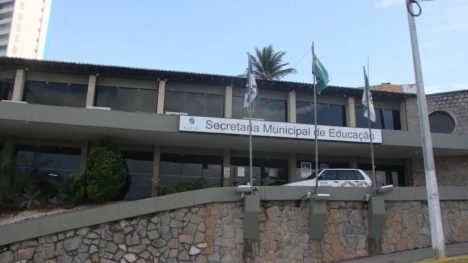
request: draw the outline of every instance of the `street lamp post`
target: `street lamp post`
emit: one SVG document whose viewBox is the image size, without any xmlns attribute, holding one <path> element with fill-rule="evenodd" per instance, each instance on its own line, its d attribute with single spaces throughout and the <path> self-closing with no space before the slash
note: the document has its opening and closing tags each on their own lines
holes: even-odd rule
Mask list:
<svg viewBox="0 0 468 263">
<path fill-rule="evenodd" d="M 438 188 L 436 176 L 433 152 L 432 141 L 430 132 L 426 98 L 424 87 L 418 43 L 414 17 L 420 15 L 421 11 L 419 4 L 416 0 L 406 0 L 408 19 L 410 34 L 416 83 L 419 114 L 421 135 L 421 142 L 423 150 L 423 154 L 428 204 L 429 218 L 430 224 L 432 245 L 434 256 L 446 256 L 445 249 L 444 236 L 442 224 Z M 414 13 L 413 4 L 416 4 L 419 9 L 417 13 Z"/>
</svg>

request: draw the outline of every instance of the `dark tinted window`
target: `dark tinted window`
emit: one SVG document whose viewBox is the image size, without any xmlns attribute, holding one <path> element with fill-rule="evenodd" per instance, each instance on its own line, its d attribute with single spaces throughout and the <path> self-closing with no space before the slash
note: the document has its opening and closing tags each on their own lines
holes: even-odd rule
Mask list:
<svg viewBox="0 0 468 263">
<path fill-rule="evenodd" d="M 344 105 L 327 104 L 317 103 L 317 117 L 319 125 L 342 126 L 346 126 L 345 109 Z M 311 102 L 305 102 L 297 101 L 296 104 L 296 108 L 297 122 L 300 123 L 310 124 L 314 124 L 314 104 Z"/>
<path fill-rule="evenodd" d="M 16 169 L 25 176 L 31 180 L 35 180 L 42 194 L 53 196 L 57 196 L 60 187 L 70 174 L 79 172 L 81 150 L 77 148 L 71 148 L 47 147 L 43 146 L 39 147 L 35 146 L 19 145 L 17 149 L 16 162 Z"/>
<path fill-rule="evenodd" d="M 0 100 L 11 100 L 13 91 L 14 81 L 15 80 L 9 79 L 0 79 Z"/>
<path fill-rule="evenodd" d="M 119 110 L 133 112 L 156 112 L 158 91 L 155 89 L 150 89 L 128 88 L 120 87 L 98 86 L 96 92 L 96 106 L 104 107 L 108 107 L 114 110 Z"/>
<path fill-rule="evenodd" d="M 153 153 L 147 152 L 123 152 L 123 156 L 127 165 L 130 178 L 130 185 L 124 200 L 134 200 L 146 198 L 151 197 L 152 191 L 152 182 L 153 160 Z"/>
<path fill-rule="evenodd" d="M 283 122 L 287 121 L 287 104 L 285 100 L 267 99 L 260 98 L 256 100 L 253 113 L 251 118 L 262 119 L 268 121 L 272 121 Z M 233 118 L 241 119 L 246 118 L 249 116 L 246 108 L 244 108 L 244 97 L 233 97 Z"/>
<path fill-rule="evenodd" d="M 323 172 L 319 178 L 319 180 L 338 180 L 338 175 L 337 171 L 333 170 L 327 170 Z"/>
<path fill-rule="evenodd" d="M 63 106 L 80 107 L 84 107 L 86 103 L 87 89 L 87 85 L 75 84 L 57 83 L 49 82 L 31 81 L 27 81 L 25 87 L 24 100 L 29 103 L 40 104 Z"/>
<path fill-rule="evenodd" d="M 364 178 L 359 172 L 352 170 L 339 170 L 338 173 L 338 180 L 363 180 Z"/>
<path fill-rule="evenodd" d="M 375 109 L 376 118 L 375 122 L 371 122 L 372 128 L 381 129 L 386 129 L 401 130 L 400 113 L 398 110 L 380 109 Z M 363 107 L 359 105 L 356 109 L 356 126 L 362 128 L 368 128 L 368 119 L 363 116 Z"/>
<path fill-rule="evenodd" d="M 186 113 L 189 115 L 201 116 L 214 117 L 224 117 L 224 96 L 220 95 L 197 93 L 184 92 L 174 91 L 166 91 L 165 95 L 164 112 L 177 112 Z"/>
<path fill-rule="evenodd" d="M 455 127 L 455 122 L 454 120 L 448 113 L 440 111 L 438 111 L 429 115 L 430 127 L 431 132 L 440 133 L 451 133 L 454 131 Z"/>
<path fill-rule="evenodd" d="M 173 188 L 177 188 L 184 184 L 191 183 L 198 181 L 203 181 L 203 187 L 213 187 L 221 185 L 222 157 L 214 156 L 190 155 L 168 154 L 161 154 L 160 171 L 160 185 Z"/>
</svg>

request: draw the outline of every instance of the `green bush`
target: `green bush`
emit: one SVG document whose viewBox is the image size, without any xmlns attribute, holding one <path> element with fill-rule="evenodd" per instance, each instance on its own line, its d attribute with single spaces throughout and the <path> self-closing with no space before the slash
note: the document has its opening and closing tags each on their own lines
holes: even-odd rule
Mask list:
<svg viewBox="0 0 468 263">
<path fill-rule="evenodd" d="M 196 180 L 191 182 L 183 181 L 178 184 L 175 188 L 175 189 L 171 187 L 163 185 L 159 185 L 158 188 L 158 194 L 159 196 L 171 194 L 181 192 L 196 190 L 204 188 L 206 184 L 206 180 L 204 178 L 200 178 Z"/>
<path fill-rule="evenodd" d="M 60 193 L 59 197 L 62 204 L 66 207 L 72 207 L 84 202 L 86 197 L 85 186 L 85 177 L 75 173 L 70 175 L 63 184 L 60 189 Z"/>
<path fill-rule="evenodd" d="M 89 200 L 94 203 L 103 203 L 119 199 L 124 195 L 124 191 L 126 188 L 128 177 L 128 170 L 121 153 L 112 143 L 107 140 L 99 140 L 90 150 L 87 161 L 86 175 L 86 193 Z"/>
</svg>

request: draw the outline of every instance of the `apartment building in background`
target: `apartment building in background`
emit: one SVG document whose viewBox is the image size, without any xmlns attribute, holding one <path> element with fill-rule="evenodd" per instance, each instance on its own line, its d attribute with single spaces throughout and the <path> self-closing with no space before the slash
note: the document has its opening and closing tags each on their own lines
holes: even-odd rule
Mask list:
<svg viewBox="0 0 468 263">
<path fill-rule="evenodd" d="M 39 59 L 43 59 L 47 33 L 48 23 L 52 0 L 0 0 L 0 56 L 19 57 L 24 58 Z"/>
</svg>

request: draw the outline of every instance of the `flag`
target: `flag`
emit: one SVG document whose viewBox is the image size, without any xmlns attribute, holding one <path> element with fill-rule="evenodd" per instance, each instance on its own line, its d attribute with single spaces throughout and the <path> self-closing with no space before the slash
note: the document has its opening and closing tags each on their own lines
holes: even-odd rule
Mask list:
<svg viewBox="0 0 468 263">
<path fill-rule="evenodd" d="M 258 94 L 257 83 L 256 85 L 255 77 L 253 73 L 251 61 L 251 55 L 249 54 L 248 53 L 249 61 L 247 76 L 247 79 L 246 90 L 244 98 L 244 108 L 249 108 L 249 107 L 254 101 Z"/>
<path fill-rule="evenodd" d="M 329 81 L 328 73 L 315 54 L 315 53 L 312 47 L 313 60 L 312 71 L 312 72 L 315 78 L 316 78 L 316 82 L 315 86 L 317 94 L 321 94 L 322 91 L 326 88 Z"/>
<path fill-rule="evenodd" d="M 366 73 L 365 68 L 363 68 L 364 70 L 364 75 L 365 85 L 363 93 L 362 101 L 364 113 L 364 117 L 369 119 L 373 122 L 375 122 L 376 117 L 374 108 L 372 95 L 370 90 L 369 85 L 368 77 Z"/>
</svg>

